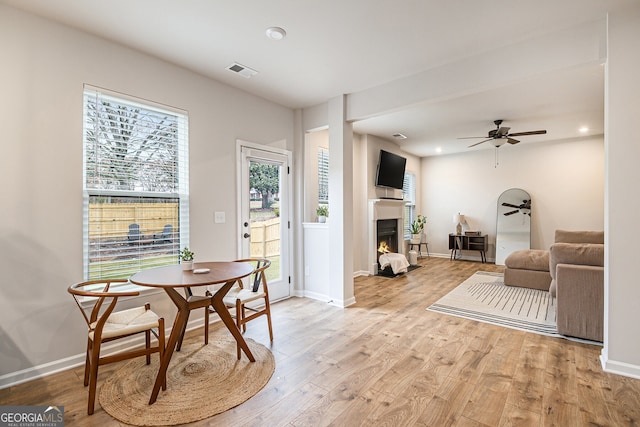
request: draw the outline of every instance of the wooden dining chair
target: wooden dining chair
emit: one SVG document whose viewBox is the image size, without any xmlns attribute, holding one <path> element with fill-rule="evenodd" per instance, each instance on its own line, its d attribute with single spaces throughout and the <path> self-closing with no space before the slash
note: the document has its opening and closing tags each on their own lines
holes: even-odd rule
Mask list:
<svg viewBox="0 0 640 427">
<path fill-rule="evenodd" d="M 186 299 L 191 302 L 196 300 L 211 299 L 212 294 L 207 290 L 204 296 L 198 295 L 194 295 L 192 289 L 189 287 L 185 287 L 184 290 Z M 209 320 L 210 306 L 206 306 L 204 313 L 204 344 L 207 345 L 208 344 L 209 330 Z M 179 337 L 176 347 L 176 351 L 181 351 L 181 349 L 187 326 L 186 322 Z"/>
<path fill-rule="evenodd" d="M 88 412 L 89 416 L 94 412 L 98 366 L 141 356 L 146 356 L 146 363 L 150 364 L 150 354 L 158 352 L 161 359 L 164 353 L 165 343 L 165 336 L 164 319 L 155 314 L 148 303 L 143 306 L 120 311 L 114 311 L 119 297 L 139 296 L 139 291 L 113 291 L 109 289 L 112 284 L 126 283 L 128 280 L 102 280 L 82 282 L 73 285 L 68 288 L 68 292 L 72 295 L 86 322 L 88 329 L 88 335 L 84 376 L 84 385 L 89 387 Z M 145 332 L 145 347 L 126 351 L 107 356 L 100 357 L 100 351 L 102 343 Z M 158 345 L 151 348 L 151 332 L 157 337 Z M 88 317 L 83 306 L 89 302 L 93 305 Z M 166 390 L 166 378 L 162 388 Z"/>
<path fill-rule="evenodd" d="M 224 304 L 230 309 L 231 316 L 235 318 L 238 329 L 242 332 L 246 332 L 246 324 L 260 316 L 266 315 L 267 319 L 270 341 L 273 342 L 273 336 L 269 297 L 267 281 L 265 271 L 271 264 L 271 260 L 264 258 L 250 258 L 237 260 L 234 262 L 245 262 L 252 263 L 255 267 L 254 272 L 244 280 L 238 279 L 235 284 L 223 299 Z M 237 347 L 237 356 L 239 360 L 241 356 L 241 350 L 239 344 Z M 251 304 L 252 302 L 262 300 L 261 303 Z M 248 316 L 246 312 L 250 312 Z"/>
</svg>

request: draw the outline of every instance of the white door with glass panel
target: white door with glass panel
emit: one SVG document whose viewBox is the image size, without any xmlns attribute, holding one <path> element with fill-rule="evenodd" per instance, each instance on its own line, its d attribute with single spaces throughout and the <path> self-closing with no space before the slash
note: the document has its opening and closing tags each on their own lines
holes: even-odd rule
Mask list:
<svg viewBox="0 0 640 427">
<path fill-rule="evenodd" d="M 289 171 L 290 153 L 285 150 L 271 149 L 240 141 L 241 175 L 239 181 L 240 189 L 239 193 L 241 218 L 239 232 L 241 258 L 268 258 L 271 262 L 271 266 L 267 271 L 270 299 L 277 300 L 290 296 L 290 216 L 290 176 Z"/>
</svg>

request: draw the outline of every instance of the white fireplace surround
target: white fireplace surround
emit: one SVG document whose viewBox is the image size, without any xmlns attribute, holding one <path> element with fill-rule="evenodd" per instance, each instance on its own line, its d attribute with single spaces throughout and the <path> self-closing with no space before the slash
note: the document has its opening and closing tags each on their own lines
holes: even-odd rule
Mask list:
<svg viewBox="0 0 640 427">
<path fill-rule="evenodd" d="M 404 246 L 403 219 L 405 202 L 403 200 L 381 199 L 370 199 L 368 212 L 369 254 L 368 261 L 370 275 L 374 275 L 378 272 L 377 249 L 377 220 L 397 219 L 398 240 L 397 245 L 399 253 L 404 253 Z"/>
</svg>

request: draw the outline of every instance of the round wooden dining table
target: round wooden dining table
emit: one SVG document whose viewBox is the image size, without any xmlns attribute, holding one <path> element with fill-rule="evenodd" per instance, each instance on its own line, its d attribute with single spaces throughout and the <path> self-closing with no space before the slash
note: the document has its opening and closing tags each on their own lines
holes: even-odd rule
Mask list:
<svg viewBox="0 0 640 427">
<path fill-rule="evenodd" d="M 191 310 L 212 306 L 216 311 L 227 328 L 234 337 L 240 347 L 251 362 L 256 361 L 241 333 L 223 302 L 224 297 L 236 281 L 251 274 L 254 270 L 254 266 L 248 262 L 209 262 L 195 263 L 192 270 L 184 271 L 181 265 L 171 265 L 143 270 L 133 275 L 129 279 L 131 283 L 142 286 L 161 288 L 166 292 L 178 309 L 168 341 L 161 362 L 149 403 L 150 405 L 156 401 L 161 386 L 165 385 L 166 372 L 177 343 L 182 340 Z M 193 296 L 189 288 L 217 284 L 224 284 L 211 296 Z M 208 269 L 208 272 L 198 274 L 192 271 Z M 182 288 L 186 292 L 184 297 L 178 290 Z"/>
</svg>

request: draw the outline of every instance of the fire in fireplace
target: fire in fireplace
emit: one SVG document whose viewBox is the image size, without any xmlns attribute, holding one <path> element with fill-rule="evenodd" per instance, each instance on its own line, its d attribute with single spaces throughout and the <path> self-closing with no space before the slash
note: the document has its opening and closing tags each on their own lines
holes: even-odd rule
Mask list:
<svg viewBox="0 0 640 427">
<path fill-rule="evenodd" d="M 384 220 L 377 220 L 377 246 L 378 258 L 383 253 L 394 252 L 398 252 L 398 221 L 395 219 L 386 219 Z"/>
<path fill-rule="evenodd" d="M 378 252 L 381 253 L 387 253 L 391 252 L 388 245 L 387 245 L 386 241 L 382 241 L 384 242 L 381 242 L 378 248 Z"/>
</svg>

